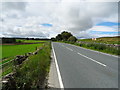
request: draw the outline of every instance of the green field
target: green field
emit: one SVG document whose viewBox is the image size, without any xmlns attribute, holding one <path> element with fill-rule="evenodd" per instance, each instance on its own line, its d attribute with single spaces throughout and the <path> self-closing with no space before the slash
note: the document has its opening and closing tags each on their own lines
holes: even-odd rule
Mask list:
<svg viewBox="0 0 120 90">
<path fill-rule="evenodd" d="M 44 42 L 48 42 L 44 40 L 27 40 L 17 39 L 16 42 L 20 43 L 18 42 L 23 43 L 31 43 Z"/>
<path fill-rule="evenodd" d="M 24 55 L 24 54 L 29 52 L 33 52 L 37 49 L 35 48 L 42 47 L 43 43 L 39 43 L 41 44 L 30 44 L 16 45 L 2 45 L 0 46 L 2 49 L 2 59 L 4 59 L 0 61 L 0 65 L 2 65 L 2 76 L 3 76 L 13 71 L 13 61 L 12 61 L 15 57 L 17 55 Z"/>
<path fill-rule="evenodd" d="M 0 47 L 2 47 L 2 59 L 5 58 L 12 57 L 17 55 L 21 55 L 26 53 L 35 51 L 37 47 L 39 47 L 43 44 L 26 44 L 22 45 L 1 45 Z"/>
<path fill-rule="evenodd" d="M 120 44 L 120 37 L 102 37 L 100 38 L 96 38 L 96 40 L 88 39 L 79 39 L 78 41 L 93 42 L 99 43 L 112 44 Z"/>
</svg>

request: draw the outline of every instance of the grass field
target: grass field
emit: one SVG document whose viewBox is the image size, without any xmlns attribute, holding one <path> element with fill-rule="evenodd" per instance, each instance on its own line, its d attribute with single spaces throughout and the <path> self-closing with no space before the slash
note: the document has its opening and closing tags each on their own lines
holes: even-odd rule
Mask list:
<svg viewBox="0 0 120 90">
<path fill-rule="evenodd" d="M 31 43 L 44 42 L 48 42 L 44 40 L 25 40 L 17 39 L 16 42 L 25 43 Z"/>
<path fill-rule="evenodd" d="M 0 46 L 1 48 L 2 46 L 2 59 L 4 59 L 0 61 L 0 68 L 2 64 L 2 76 L 3 76 L 13 71 L 13 61 L 10 61 L 14 59 L 16 55 L 24 55 L 26 53 L 30 52 L 34 52 L 36 49 L 37 48 L 42 46 L 44 44 L 42 43 L 38 44 L 31 44 L 17 45 L 4 45 Z"/>
<path fill-rule="evenodd" d="M 120 44 L 120 37 L 103 37 L 101 38 L 97 38 L 96 40 L 88 39 L 79 39 L 78 41 L 93 42 L 99 43 L 112 44 Z"/>
<path fill-rule="evenodd" d="M 37 47 L 39 47 L 43 44 L 26 44 L 22 45 L 1 45 L 0 47 L 2 47 L 2 59 L 5 58 L 12 57 L 17 55 L 21 55 L 26 53 L 35 51 Z"/>
</svg>

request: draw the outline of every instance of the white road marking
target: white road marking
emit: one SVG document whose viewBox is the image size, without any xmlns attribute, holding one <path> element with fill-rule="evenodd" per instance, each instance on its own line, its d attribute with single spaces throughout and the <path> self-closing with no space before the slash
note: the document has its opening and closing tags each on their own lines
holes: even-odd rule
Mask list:
<svg viewBox="0 0 120 90">
<path fill-rule="evenodd" d="M 63 81 L 62 83 L 62 78 L 60 73 L 58 64 L 57 60 L 54 49 L 53 45 L 52 43 L 52 48 L 54 57 L 57 70 L 59 82 L 60 84 L 60 88 L 64 88 Z"/>
<path fill-rule="evenodd" d="M 67 47 L 65 47 L 71 51 L 73 51 L 73 50 Z"/>
<path fill-rule="evenodd" d="M 77 53 L 80 55 L 91 60 L 92 61 L 97 63 L 105 67 L 108 66 L 104 64 L 93 59 L 84 55 L 80 53 Z"/>
<path fill-rule="evenodd" d="M 84 48 L 79 46 L 68 44 L 69 45 L 74 46 L 78 48 L 80 48 L 86 50 L 87 50 L 98 53 L 109 56 L 114 56 L 112 57 L 120 58 L 119 56 L 109 54 L 98 51 L 93 50 Z"/>
</svg>

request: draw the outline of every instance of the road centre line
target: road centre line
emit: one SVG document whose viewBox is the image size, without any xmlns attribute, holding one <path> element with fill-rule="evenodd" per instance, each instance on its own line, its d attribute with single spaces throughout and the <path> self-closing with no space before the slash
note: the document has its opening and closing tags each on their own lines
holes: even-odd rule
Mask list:
<svg viewBox="0 0 120 90">
<path fill-rule="evenodd" d="M 96 62 L 96 63 L 101 65 L 105 67 L 108 66 L 104 64 L 93 59 L 84 55 L 80 53 L 77 53 L 80 55 L 86 58 L 92 60 L 90 61 Z"/>
<path fill-rule="evenodd" d="M 71 51 L 73 51 L 73 50 L 67 47 L 65 47 Z"/>
<path fill-rule="evenodd" d="M 80 53 L 75 51 L 76 53 L 86 58 L 92 60 L 90 61 L 96 62 L 96 63 L 101 65 L 105 67 L 108 66 L 104 64 L 93 59 Z M 74 51 L 70 48 L 66 47 L 68 49 L 72 51 Z"/>
</svg>

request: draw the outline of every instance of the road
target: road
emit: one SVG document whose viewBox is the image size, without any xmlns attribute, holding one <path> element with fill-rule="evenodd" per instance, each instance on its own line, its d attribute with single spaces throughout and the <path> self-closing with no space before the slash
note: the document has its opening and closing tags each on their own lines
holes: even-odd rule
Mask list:
<svg viewBox="0 0 120 90">
<path fill-rule="evenodd" d="M 59 79 L 61 86 L 61 87 L 66 88 L 118 88 L 118 57 L 112 56 L 113 55 L 108 55 L 97 52 L 96 52 L 86 49 L 76 46 L 68 44 L 62 43 L 53 42 L 52 44 L 55 60 L 56 58 L 56 64 L 58 65 L 57 69 L 59 69 L 58 72 Z"/>
</svg>

